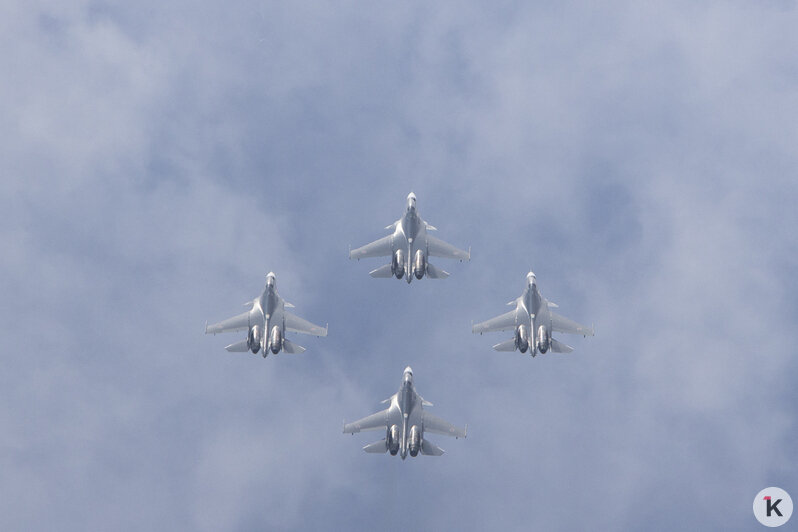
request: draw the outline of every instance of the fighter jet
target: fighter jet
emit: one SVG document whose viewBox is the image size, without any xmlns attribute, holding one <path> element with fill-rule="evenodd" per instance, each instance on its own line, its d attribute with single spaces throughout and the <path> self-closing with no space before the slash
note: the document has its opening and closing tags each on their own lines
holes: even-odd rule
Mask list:
<svg viewBox="0 0 798 532">
<path fill-rule="evenodd" d="M 552 338 L 552 331 L 593 337 L 595 331 L 586 327 L 550 311 L 552 307 L 557 308 L 557 305 L 543 298 L 538 289 L 535 274 L 530 271 L 527 275 L 527 285 L 522 295 L 507 305 L 515 305 L 515 309 L 496 317 L 472 326 L 472 333 L 515 330 L 514 338 L 492 346 L 496 351 L 512 351 L 519 349 L 523 354 L 529 349 L 533 358 L 538 352 L 545 354 L 548 349 L 560 353 L 572 352 L 573 348 Z"/>
<path fill-rule="evenodd" d="M 289 331 L 322 337 L 327 335 L 327 327 L 322 328 L 288 312 L 284 308 L 291 308 L 295 306 L 283 300 L 276 290 L 276 275 L 270 271 L 266 277 L 266 285 L 261 295 L 243 306 L 251 306 L 250 310 L 239 315 L 209 326 L 206 321 L 205 334 L 214 334 L 226 332 L 248 331 L 246 339 L 229 345 L 225 349 L 230 352 L 245 352 L 249 350 L 256 355 L 261 349 L 264 359 L 270 350 L 275 355 L 283 350 L 288 353 L 302 353 L 306 349 L 286 339 L 285 332 Z"/>
<path fill-rule="evenodd" d="M 353 423 L 343 425 L 343 432 L 351 434 L 372 430 L 386 430 L 386 437 L 363 448 L 366 453 L 389 453 L 394 456 L 398 453 L 404 461 L 408 453 L 415 458 L 419 452 L 424 455 L 441 456 L 445 451 L 424 438 L 425 431 L 456 437 L 466 437 L 467 428 L 461 429 L 423 410 L 422 406 L 433 406 L 417 393 L 414 386 L 412 370 L 409 366 L 405 368 L 401 384 L 398 392 L 382 402 L 391 404 L 388 408 Z"/>
<path fill-rule="evenodd" d="M 465 260 L 470 260 L 470 253 L 459 249 L 427 233 L 436 229 L 421 218 L 416 207 L 416 195 L 411 192 L 407 198 L 407 207 L 403 217 L 385 228 L 393 233 L 378 240 L 349 252 L 349 259 L 357 259 L 375 257 L 391 257 L 391 262 L 370 272 L 371 276 L 377 278 L 388 278 L 394 276 L 399 279 L 406 275 L 407 284 L 411 282 L 413 276 L 420 280 L 426 275 L 434 280 L 448 277 L 449 273 L 432 265 L 428 260 L 429 256 Z"/>
</svg>

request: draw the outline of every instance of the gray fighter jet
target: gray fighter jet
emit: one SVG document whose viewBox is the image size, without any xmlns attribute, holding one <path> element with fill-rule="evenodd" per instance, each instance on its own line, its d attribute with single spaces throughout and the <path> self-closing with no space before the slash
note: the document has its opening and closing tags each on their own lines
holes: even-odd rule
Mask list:
<svg viewBox="0 0 798 532">
<path fill-rule="evenodd" d="M 515 305 L 515 309 L 496 317 L 472 326 L 472 333 L 478 333 L 514 330 L 515 334 L 513 338 L 493 346 L 496 351 L 513 351 L 517 349 L 524 353 L 529 349 L 533 358 L 538 352 L 545 353 L 550 349 L 555 352 L 562 353 L 572 352 L 573 348 L 552 338 L 552 331 L 593 337 L 595 331 L 586 327 L 550 311 L 551 306 L 556 309 L 557 305 L 543 298 L 537 287 L 535 274 L 530 271 L 527 275 L 527 285 L 522 295 L 507 305 Z"/>
<path fill-rule="evenodd" d="M 266 277 L 266 285 L 262 294 L 253 300 L 243 305 L 252 307 L 249 311 L 210 326 L 206 323 L 205 334 L 214 334 L 226 332 L 248 331 L 247 339 L 228 345 L 225 349 L 231 352 L 244 352 L 251 350 L 255 355 L 262 349 L 264 359 L 270 350 L 274 355 L 283 350 L 288 353 L 302 353 L 306 349 L 286 339 L 285 332 L 289 331 L 322 337 L 327 335 L 327 327 L 322 328 L 288 312 L 284 308 L 293 308 L 292 304 L 285 302 L 276 290 L 276 278 L 274 272 L 269 272 Z"/>
<path fill-rule="evenodd" d="M 423 410 L 423 406 L 433 406 L 417 393 L 414 387 L 412 369 L 408 366 L 404 371 L 402 382 L 398 392 L 382 402 L 391 404 L 388 408 L 353 423 L 344 425 L 343 432 L 351 434 L 372 430 L 386 430 L 386 437 L 363 448 L 366 453 L 389 453 L 395 456 L 398 452 L 404 461 L 408 453 L 414 458 L 419 452 L 424 455 L 441 456 L 445 451 L 424 438 L 425 431 L 456 437 L 466 437 L 467 428 L 461 429 Z"/>
<path fill-rule="evenodd" d="M 459 249 L 429 234 L 428 231 L 433 231 L 437 229 L 424 221 L 418 213 L 416 206 L 416 195 L 411 192 L 407 198 L 407 208 L 405 214 L 398 220 L 385 228 L 393 233 L 378 240 L 349 252 L 349 259 L 357 259 L 375 257 L 391 257 L 391 262 L 370 272 L 371 276 L 377 278 L 388 278 L 394 276 L 399 279 L 406 275 L 407 283 L 411 282 L 413 276 L 420 280 L 426 275 L 430 278 L 437 279 L 448 277 L 449 273 L 436 267 L 428 262 L 428 257 L 439 257 L 470 261 L 470 253 Z"/>
</svg>

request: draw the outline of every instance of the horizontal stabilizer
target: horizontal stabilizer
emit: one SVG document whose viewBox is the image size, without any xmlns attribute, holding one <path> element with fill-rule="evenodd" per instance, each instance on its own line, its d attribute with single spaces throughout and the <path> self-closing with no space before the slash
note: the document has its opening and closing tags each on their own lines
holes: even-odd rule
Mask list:
<svg viewBox="0 0 798 532">
<path fill-rule="evenodd" d="M 224 348 L 229 352 L 245 352 L 249 350 L 248 344 L 246 339 L 241 341 L 227 346 Z"/>
<path fill-rule="evenodd" d="M 363 450 L 368 453 L 383 453 L 387 452 L 387 443 L 385 437 L 383 439 L 373 443 L 367 445 L 363 447 Z"/>
<path fill-rule="evenodd" d="M 370 272 L 369 275 L 375 278 L 389 278 L 393 276 L 391 265 L 390 263 L 385 265 Z"/>
<path fill-rule="evenodd" d="M 293 354 L 297 354 L 302 353 L 307 349 L 286 339 L 283 339 L 283 349 L 286 353 Z"/>
<path fill-rule="evenodd" d="M 448 277 L 450 274 L 447 272 L 434 266 L 433 264 L 427 262 L 427 277 L 434 279 L 442 279 Z"/>
<path fill-rule="evenodd" d="M 425 439 L 423 439 L 421 443 L 421 453 L 424 455 L 438 456 L 443 455 L 445 451 L 439 447 Z"/>
<path fill-rule="evenodd" d="M 511 352 L 516 350 L 515 338 L 502 342 L 493 346 L 493 349 L 498 351 Z"/>
<path fill-rule="evenodd" d="M 558 353 L 569 353 L 573 351 L 572 347 L 556 340 L 552 338 L 551 341 L 551 351 Z"/>
</svg>

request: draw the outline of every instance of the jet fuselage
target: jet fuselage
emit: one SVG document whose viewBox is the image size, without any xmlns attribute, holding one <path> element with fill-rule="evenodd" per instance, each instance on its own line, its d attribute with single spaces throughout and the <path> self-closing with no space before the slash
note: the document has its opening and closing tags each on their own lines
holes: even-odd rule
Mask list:
<svg viewBox="0 0 798 532">
<path fill-rule="evenodd" d="M 409 448 L 410 431 L 413 426 L 418 426 L 418 430 L 422 429 L 421 425 L 422 417 L 419 399 L 414 387 L 412 371 L 408 366 L 403 375 L 403 379 L 398 392 L 391 404 L 391 409 L 397 409 L 402 422 L 400 432 L 399 453 L 402 459 L 406 459 Z"/>
<path fill-rule="evenodd" d="M 411 282 L 414 276 L 420 279 L 424 275 L 427 258 L 426 233 L 426 224 L 418 213 L 415 204 L 415 196 L 411 194 L 408 198 L 408 206 L 406 212 L 396 225 L 392 241 L 394 256 L 398 250 L 403 250 L 402 265 L 407 282 Z"/>
<path fill-rule="evenodd" d="M 349 258 L 354 259 L 377 257 L 390 257 L 390 262 L 368 273 L 374 278 L 394 278 L 401 279 L 406 276 L 407 284 L 411 283 L 413 277 L 420 279 L 427 277 L 434 279 L 442 279 L 448 277 L 449 273 L 429 263 L 429 256 L 470 261 L 470 250 L 467 252 L 429 234 L 435 228 L 424 221 L 418 212 L 415 194 L 411 192 L 408 196 L 406 210 L 400 218 L 385 228 L 392 233 L 375 241 L 350 251 Z"/>
<path fill-rule="evenodd" d="M 253 301 L 253 306 L 250 312 L 250 338 L 254 327 L 258 327 L 260 331 L 259 337 L 260 343 L 259 348 L 263 350 L 263 357 L 267 356 L 269 350 L 276 355 L 282 348 L 282 342 L 285 336 L 284 323 L 284 302 L 276 290 L 276 280 L 273 273 L 268 273 L 267 278 L 267 283 L 260 297 Z"/>
<path fill-rule="evenodd" d="M 517 319 L 518 323 L 517 334 L 521 331 L 520 327 L 524 324 L 525 340 L 533 357 L 538 352 L 545 353 L 548 349 L 551 336 L 551 318 L 548 303 L 539 292 L 534 274 L 530 272 L 527 277 L 528 282 L 524 292 L 517 302 Z"/>
</svg>

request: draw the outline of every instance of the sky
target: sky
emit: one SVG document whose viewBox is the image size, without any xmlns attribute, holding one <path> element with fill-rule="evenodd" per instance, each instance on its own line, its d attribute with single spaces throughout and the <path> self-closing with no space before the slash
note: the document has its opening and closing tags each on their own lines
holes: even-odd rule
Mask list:
<svg viewBox="0 0 798 532">
<path fill-rule="evenodd" d="M 759 529 L 750 506 L 759 490 L 775 485 L 798 497 L 796 358 L 798 240 L 798 14 L 795 0 L 607 3 L 425 2 L 11 2 L 0 5 L 0 270 L 2 361 L 0 388 L 0 529 L 7 530 L 390 530 Z M 402 460 L 360 450 L 380 434 L 343 435 L 342 424 L 375 412 L 398 387 L 407 364 L 433 413 L 468 429 L 467 439 L 429 437 L 446 455 Z M 347 250 L 377 239 L 402 214 L 408 192 L 416 192 L 420 213 L 448 243 L 473 250 L 471 262 L 436 261 L 452 275 L 446 280 L 397 281 L 368 277 L 381 260 L 348 261 Z M 471 323 L 501 314 L 533 269 L 541 291 L 568 318 L 596 326 L 596 337 L 558 336 L 576 351 L 535 357 L 491 350 L 504 335 L 471 335 Z M 204 324 L 238 314 L 263 288 L 267 271 L 276 272 L 279 292 L 302 318 L 330 326 L 327 338 L 291 335 L 307 352 L 267 357 L 223 350 L 237 335 L 204 336 Z"/>
</svg>

